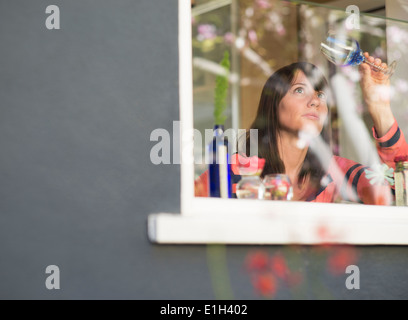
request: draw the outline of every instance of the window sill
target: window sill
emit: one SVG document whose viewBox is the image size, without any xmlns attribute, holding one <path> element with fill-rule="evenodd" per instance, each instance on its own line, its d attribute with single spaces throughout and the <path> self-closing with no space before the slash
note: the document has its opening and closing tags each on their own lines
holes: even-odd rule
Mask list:
<svg viewBox="0 0 408 320">
<path fill-rule="evenodd" d="M 281 211 L 277 205 L 272 212 L 263 212 L 259 210 L 251 210 L 246 213 L 240 212 L 236 213 L 216 212 L 208 208 L 199 213 L 189 214 L 182 214 L 160 213 L 150 215 L 148 219 L 148 235 L 151 242 L 164 244 L 231 244 L 254 245 L 282 245 L 293 244 L 314 245 L 326 243 L 339 244 L 368 245 L 408 245 L 408 213 L 406 207 L 357 206 L 344 204 L 313 204 L 291 203 L 289 207 L 287 202 Z M 250 199 L 239 204 L 244 207 L 252 203 Z"/>
</svg>

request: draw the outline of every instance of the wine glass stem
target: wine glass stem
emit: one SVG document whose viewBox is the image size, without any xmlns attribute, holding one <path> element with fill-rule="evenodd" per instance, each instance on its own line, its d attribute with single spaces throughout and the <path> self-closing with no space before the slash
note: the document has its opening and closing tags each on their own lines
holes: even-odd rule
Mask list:
<svg viewBox="0 0 408 320">
<path fill-rule="evenodd" d="M 386 72 L 386 69 L 385 69 L 380 66 L 376 65 L 373 63 L 369 61 L 364 57 L 364 62 L 368 64 L 372 67 L 384 73 Z"/>
</svg>

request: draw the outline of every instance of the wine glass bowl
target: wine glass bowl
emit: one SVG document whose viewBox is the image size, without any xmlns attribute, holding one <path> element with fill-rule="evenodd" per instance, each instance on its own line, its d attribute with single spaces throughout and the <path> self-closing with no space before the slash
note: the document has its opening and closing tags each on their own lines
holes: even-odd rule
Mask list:
<svg viewBox="0 0 408 320">
<path fill-rule="evenodd" d="M 288 176 L 284 174 L 270 174 L 265 176 L 263 180 L 264 190 L 264 200 L 292 200 L 293 196 L 293 188 L 290 180 Z"/>
<path fill-rule="evenodd" d="M 386 69 L 367 60 L 367 59 L 364 55 L 357 40 L 349 36 L 345 35 L 337 35 L 334 33 L 329 33 L 326 39 L 322 42 L 320 46 L 320 50 L 329 61 L 338 66 L 357 66 L 363 63 L 367 63 L 375 70 L 383 73 L 389 77 L 394 73 L 396 66 L 396 61 L 392 62 Z"/>
<path fill-rule="evenodd" d="M 247 176 L 243 175 L 241 180 L 238 183 L 236 189 L 236 194 L 238 199 L 262 199 L 263 197 L 263 187 L 262 182 L 259 176 L 256 175 L 252 176 Z"/>
</svg>

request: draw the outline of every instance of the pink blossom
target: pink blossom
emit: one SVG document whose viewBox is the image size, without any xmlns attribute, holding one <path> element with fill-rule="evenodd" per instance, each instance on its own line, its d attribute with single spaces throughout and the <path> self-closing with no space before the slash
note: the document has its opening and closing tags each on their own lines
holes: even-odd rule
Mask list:
<svg viewBox="0 0 408 320">
<path fill-rule="evenodd" d="M 256 44 L 258 42 L 258 38 L 256 32 L 254 30 L 250 30 L 248 33 L 248 37 L 250 41 L 252 44 Z"/>
<path fill-rule="evenodd" d="M 286 35 L 286 31 L 285 27 L 281 24 L 278 24 L 276 27 L 276 31 L 278 34 L 278 35 L 282 36 Z"/>
<path fill-rule="evenodd" d="M 216 28 L 214 25 L 208 24 L 202 24 L 197 27 L 198 32 L 198 36 L 197 37 L 199 41 L 207 40 L 210 39 L 214 39 L 216 36 Z"/>
<path fill-rule="evenodd" d="M 224 41 L 228 44 L 230 44 L 234 43 L 235 35 L 233 33 L 229 32 L 227 32 L 224 36 Z"/>
<path fill-rule="evenodd" d="M 256 0 L 256 4 L 262 9 L 267 9 L 271 7 L 271 5 L 268 0 Z"/>
</svg>

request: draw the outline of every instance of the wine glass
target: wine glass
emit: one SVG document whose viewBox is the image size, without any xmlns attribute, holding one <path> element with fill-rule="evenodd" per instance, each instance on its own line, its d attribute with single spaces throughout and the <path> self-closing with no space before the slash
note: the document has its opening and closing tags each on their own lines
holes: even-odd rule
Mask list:
<svg viewBox="0 0 408 320">
<path fill-rule="evenodd" d="M 366 63 L 376 70 L 383 73 L 389 77 L 394 73 L 397 63 L 396 61 L 393 62 L 385 69 L 367 60 L 360 48 L 359 42 L 355 39 L 349 36 L 343 35 L 337 35 L 334 33 L 329 33 L 329 34 L 325 41 L 321 43 L 320 47 L 321 51 L 329 61 L 339 66 L 357 66 L 363 63 Z"/>
<path fill-rule="evenodd" d="M 264 190 L 264 200 L 291 200 L 293 197 L 293 188 L 290 180 L 288 176 L 284 174 L 270 174 L 265 176 L 263 180 Z"/>
<path fill-rule="evenodd" d="M 259 176 L 255 175 L 249 176 L 244 176 L 243 174 L 242 178 L 237 185 L 236 190 L 236 194 L 238 199 L 263 199 L 263 188 L 262 181 Z"/>
</svg>

